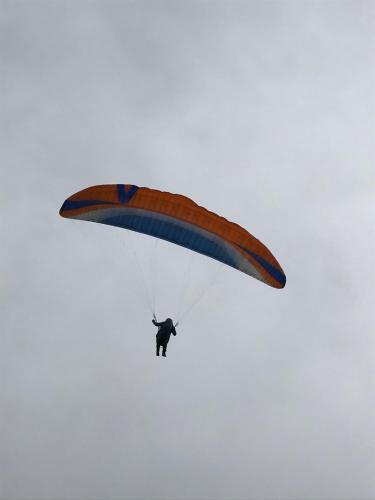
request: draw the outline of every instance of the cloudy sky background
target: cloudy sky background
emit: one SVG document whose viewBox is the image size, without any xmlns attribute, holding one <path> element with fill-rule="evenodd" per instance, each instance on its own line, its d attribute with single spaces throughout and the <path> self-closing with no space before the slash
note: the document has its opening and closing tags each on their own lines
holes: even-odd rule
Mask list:
<svg viewBox="0 0 375 500">
<path fill-rule="evenodd" d="M 0 2 L 1 143 L 0 228 L 1 385 L 0 497 L 4 500 L 25 499 L 374 499 L 374 246 L 374 3 L 362 1 L 233 1 L 153 1 L 124 2 Z M 103 183 L 130 183 L 180 193 L 246 227 L 272 250 L 287 274 L 287 287 L 280 291 L 179 248 L 136 236 L 128 240 L 120 230 L 59 218 L 58 211 L 65 198 L 84 187 Z M 177 314 L 181 299 L 185 307 L 207 287 L 208 291 L 181 324 L 165 359 L 154 357 L 154 334 L 146 292 L 133 249 L 148 279 L 153 278 L 158 317 Z"/>
</svg>

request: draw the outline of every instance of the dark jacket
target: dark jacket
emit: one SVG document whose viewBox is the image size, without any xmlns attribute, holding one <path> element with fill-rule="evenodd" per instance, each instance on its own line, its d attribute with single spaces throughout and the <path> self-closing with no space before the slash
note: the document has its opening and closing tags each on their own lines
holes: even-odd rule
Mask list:
<svg viewBox="0 0 375 500">
<path fill-rule="evenodd" d="M 159 327 L 158 333 L 156 335 L 156 339 L 158 344 L 163 346 L 168 344 L 171 335 L 172 333 L 175 337 L 176 335 L 176 331 L 173 322 L 170 318 L 168 318 L 163 322 L 158 323 L 154 320 L 152 320 L 152 321 L 154 325 Z"/>
</svg>

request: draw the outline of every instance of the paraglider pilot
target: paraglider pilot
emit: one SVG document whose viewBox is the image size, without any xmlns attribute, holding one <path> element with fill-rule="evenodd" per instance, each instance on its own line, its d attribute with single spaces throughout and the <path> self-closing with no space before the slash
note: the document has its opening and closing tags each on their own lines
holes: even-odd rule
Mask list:
<svg viewBox="0 0 375 500">
<path fill-rule="evenodd" d="M 166 356 L 167 345 L 169 340 L 172 333 L 176 337 L 176 332 L 175 327 L 171 318 L 167 318 L 164 322 L 157 322 L 155 316 L 151 322 L 158 327 L 158 331 L 156 335 L 156 356 L 159 356 L 160 347 L 162 346 L 162 356 Z"/>
</svg>

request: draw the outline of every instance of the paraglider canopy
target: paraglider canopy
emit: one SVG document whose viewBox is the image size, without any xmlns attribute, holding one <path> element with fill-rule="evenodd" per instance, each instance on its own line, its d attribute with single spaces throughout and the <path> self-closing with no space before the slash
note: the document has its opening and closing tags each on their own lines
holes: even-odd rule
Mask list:
<svg viewBox="0 0 375 500">
<path fill-rule="evenodd" d="M 64 217 L 85 220 L 115 226 L 150 235 L 184 247 L 212 258 L 249 275 L 275 288 L 284 288 L 287 279 L 280 265 L 269 249 L 244 228 L 200 206 L 185 196 L 129 184 L 94 185 L 71 196 L 65 201 L 60 210 L 60 215 Z"/>
</svg>

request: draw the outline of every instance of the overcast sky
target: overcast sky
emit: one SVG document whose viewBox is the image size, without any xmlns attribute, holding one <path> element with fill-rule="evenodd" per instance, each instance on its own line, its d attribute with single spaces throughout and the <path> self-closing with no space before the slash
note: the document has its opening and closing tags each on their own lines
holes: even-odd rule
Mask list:
<svg viewBox="0 0 375 500">
<path fill-rule="evenodd" d="M 1 312 L 0 385 L 0 496 L 2 500 L 98 500 L 371 499 L 375 498 L 374 385 L 374 115 L 374 2 L 358 1 L 0 1 L 1 198 L 0 301 Z M 270 248 L 286 272 L 286 289 L 274 290 L 244 274 L 172 245 L 135 235 L 129 241 L 122 230 L 59 218 L 58 211 L 65 198 L 85 187 L 105 183 L 129 183 L 184 194 L 208 208 L 244 226 Z M 145 286 L 152 283 L 157 315 L 178 317 L 208 287 L 207 292 L 182 321 L 164 359 L 154 357 L 154 329 Z"/>
</svg>

